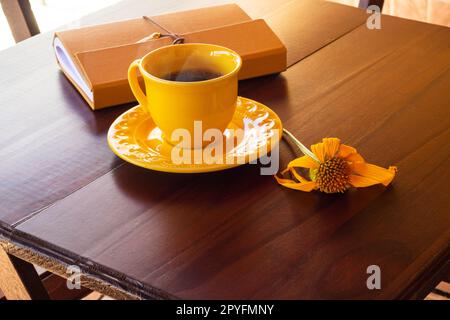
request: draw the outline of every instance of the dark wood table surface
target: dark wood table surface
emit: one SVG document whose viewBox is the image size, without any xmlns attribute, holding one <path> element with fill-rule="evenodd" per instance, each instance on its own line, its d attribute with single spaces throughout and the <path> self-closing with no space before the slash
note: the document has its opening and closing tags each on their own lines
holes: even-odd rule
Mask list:
<svg viewBox="0 0 450 320">
<path fill-rule="evenodd" d="M 302 3 L 302 9 L 290 16 L 298 20 L 297 28 L 286 30 L 276 9 L 293 1 L 268 1 L 242 0 L 237 2 L 253 17 L 265 17 L 295 57 L 288 55 L 290 67 L 283 74 L 244 81 L 240 85 L 240 95 L 260 101 L 278 113 L 284 125 L 307 145 L 320 141 L 322 137 L 335 136 L 358 149 L 368 161 L 382 166 L 397 165 L 400 171 L 391 187 L 378 186 L 350 191 L 342 195 L 304 193 L 282 188 L 269 176 L 260 176 L 258 166 L 249 165 L 217 173 L 181 175 L 149 171 L 121 161 L 108 149 L 105 133 L 115 118 L 132 105 L 121 106 L 93 112 L 57 68 L 51 47 L 52 33 L 39 35 L 0 53 L 0 233 L 6 253 L 64 275 L 65 266 L 75 264 L 81 268 L 87 286 L 123 297 L 155 298 L 262 299 L 366 299 L 421 298 L 425 289 L 435 283 L 448 266 L 450 235 L 449 166 L 450 144 L 450 28 L 383 16 L 381 30 L 369 30 L 366 26 L 367 15 L 358 9 L 312 0 L 292 0 Z M 148 1 L 128 0 L 81 20 L 81 24 L 91 24 L 204 6 L 228 1 Z M 366 285 L 368 265 L 380 265 L 382 284 L 381 290 L 369 290 Z M 282 142 L 281 149 L 282 166 L 295 157 L 294 151 Z"/>
</svg>

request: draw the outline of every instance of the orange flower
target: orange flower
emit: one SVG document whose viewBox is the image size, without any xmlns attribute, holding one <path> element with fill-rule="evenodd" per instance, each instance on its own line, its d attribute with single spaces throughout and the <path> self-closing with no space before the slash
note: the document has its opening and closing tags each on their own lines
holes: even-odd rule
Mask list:
<svg viewBox="0 0 450 320">
<path fill-rule="evenodd" d="M 387 169 L 371 164 L 365 162 L 365 161 L 355 148 L 342 144 L 338 138 L 324 138 L 322 142 L 311 146 L 312 153 L 288 132 L 284 131 L 299 147 L 305 155 L 290 162 L 285 170 L 280 173 L 284 174 L 289 171 L 296 180 L 282 178 L 275 175 L 275 179 L 283 186 L 289 188 L 309 192 L 313 190 L 317 190 L 327 193 L 334 193 L 343 192 L 352 187 L 366 187 L 378 184 L 389 185 L 392 181 L 397 171 L 396 167 L 392 166 Z M 304 168 L 309 169 L 309 177 L 306 179 L 307 174 L 301 175 L 295 168 Z"/>
</svg>

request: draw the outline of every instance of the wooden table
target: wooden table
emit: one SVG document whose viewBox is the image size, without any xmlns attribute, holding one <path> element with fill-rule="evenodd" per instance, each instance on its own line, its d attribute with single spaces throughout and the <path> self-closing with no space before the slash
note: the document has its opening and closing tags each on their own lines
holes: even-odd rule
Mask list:
<svg viewBox="0 0 450 320">
<path fill-rule="evenodd" d="M 302 3 L 302 10 L 292 13 L 298 21 L 296 30 L 286 30 L 276 9 L 293 1 L 266 1 L 243 0 L 238 2 L 252 17 L 265 17 L 288 47 L 290 68 L 280 75 L 250 80 L 240 83 L 240 94 L 265 103 L 278 113 L 287 128 L 309 146 L 327 136 L 336 136 L 359 150 L 369 161 L 383 166 L 398 165 L 399 173 L 392 186 L 354 190 L 342 195 L 297 192 L 278 186 L 270 176 L 260 176 L 258 166 L 248 165 L 226 171 L 207 174 L 178 175 L 147 171 L 119 160 L 108 148 L 105 136 L 111 122 L 131 105 L 92 112 L 76 91 L 57 69 L 51 48 L 51 34 L 40 35 L 0 53 L 0 121 L 2 132 L 0 139 L 0 232 L 2 241 L 0 285 L 8 298 L 44 298 L 45 294 L 29 263 L 33 263 L 67 277 L 66 266 L 75 265 L 81 268 L 83 285 L 118 298 L 298 299 L 333 298 L 366 299 L 421 298 L 448 268 L 450 230 L 449 171 L 450 139 L 450 28 L 382 16 L 382 30 L 369 30 L 365 24 L 367 15 L 358 9 L 312 0 L 294 0 Z M 82 25 L 202 6 L 225 1 L 145 1 L 129 0 L 84 19 Z M 369 290 L 366 285 L 368 265 L 378 265 L 381 269 L 381 290 Z M 282 166 L 296 155 L 284 142 L 281 149 Z"/>
</svg>

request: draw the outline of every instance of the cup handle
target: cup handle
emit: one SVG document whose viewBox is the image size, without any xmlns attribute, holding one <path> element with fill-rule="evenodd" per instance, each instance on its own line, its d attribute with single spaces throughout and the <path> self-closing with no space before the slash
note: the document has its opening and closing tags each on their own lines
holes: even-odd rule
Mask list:
<svg viewBox="0 0 450 320">
<path fill-rule="evenodd" d="M 139 59 L 132 62 L 128 70 L 128 78 L 129 84 L 133 93 L 143 110 L 147 111 L 146 104 L 147 106 L 147 98 L 144 92 L 143 92 L 139 83 L 138 76 L 137 72 L 139 68 L 140 59 Z"/>
</svg>

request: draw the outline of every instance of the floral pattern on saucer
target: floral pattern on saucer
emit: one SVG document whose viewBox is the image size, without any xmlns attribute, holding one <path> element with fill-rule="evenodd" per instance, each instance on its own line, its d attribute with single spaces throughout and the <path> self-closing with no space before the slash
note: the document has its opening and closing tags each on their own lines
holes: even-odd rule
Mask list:
<svg viewBox="0 0 450 320">
<path fill-rule="evenodd" d="M 171 152 L 174 147 L 163 139 L 161 130 L 155 125 L 150 116 L 139 106 L 134 107 L 124 113 L 115 120 L 108 132 L 108 142 L 110 147 L 115 154 L 124 160 L 138 166 L 153 170 L 168 172 L 185 173 L 218 171 L 238 166 L 258 158 L 271 150 L 275 134 L 277 144 L 281 137 L 282 125 L 278 116 L 270 109 L 261 103 L 242 97 L 238 97 L 235 115 L 224 133 L 224 139 L 228 139 L 232 130 L 243 129 L 243 136 L 234 147 L 225 154 L 223 163 L 208 164 L 204 163 L 176 164 L 171 161 Z"/>
</svg>

